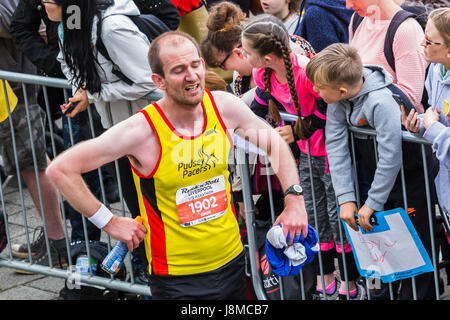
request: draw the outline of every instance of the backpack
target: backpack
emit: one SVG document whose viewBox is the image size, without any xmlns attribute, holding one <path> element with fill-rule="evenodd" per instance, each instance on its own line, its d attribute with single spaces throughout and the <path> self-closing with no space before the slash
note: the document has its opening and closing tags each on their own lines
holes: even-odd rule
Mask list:
<svg viewBox="0 0 450 320">
<path fill-rule="evenodd" d="M 76 277 L 68 278 L 65 282 L 65 286 L 59 291 L 59 300 L 118 300 L 124 297 L 124 293 L 120 291 L 112 289 L 108 289 L 97 286 L 80 284 L 73 281 L 74 279 L 76 282 Z M 90 256 L 97 261 L 97 266 L 95 276 L 105 277 L 109 279 L 110 275 L 101 268 L 101 263 L 108 253 L 108 246 L 105 242 L 89 240 L 89 244 Z M 74 272 L 77 258 L 82 255 L 87 255 L 86 245 L 86 241 L 77 241 L 70 244 L 70 250 L 72 266 Z M 127 275 L 126 267 L 124 264 L 118 273 L 113 277 L 116 279 L 125 280 Z"/>
<path fill-rule="evenodd" d="M 393 45 L 395 34 L 400 25 L 407 19 L 411 17 L 415 19 L 424 31 L 428 18 L 428 14 L 432 9 L 426 6 L 412 6 L 402 5 L 402 10 L 396 13 L 392 19 L 387 31 L 384 44 L 384 54 L 387 61 L 390 67 L 396 72 L 395 64 L 395 60 L 393 50 Z M 352 17 L 352 30 L 354 35 L 364 18 L 355 13 Z M 429 106 L 428 101 L 428 94 L 425 88 L 424 88 L 421 102 L 426 110 Z M 426 72 L 427 74 L 428 67 Z"/>
<path fill-rule="evenodd" d="M 180 22 L 180 17 L 176 8 L 169 0 L 133 0 L 141 13 L 139 16 L 128 16 L 141 32 L 145 34 L 150 42 L 158 36 L 168 31 L 177 29 Z M 119 68 L 113 61 L 107 51 L 101 37 L 102 21 L 100 18 L 97 24 L 97 39 L 96 46 L 98 51 L 108 60 L 113 64 L 113 68 L 112 73 L 114 74 L 120 79 L 131 86 L 134 82 L 121 72 Z"/>
</svg>

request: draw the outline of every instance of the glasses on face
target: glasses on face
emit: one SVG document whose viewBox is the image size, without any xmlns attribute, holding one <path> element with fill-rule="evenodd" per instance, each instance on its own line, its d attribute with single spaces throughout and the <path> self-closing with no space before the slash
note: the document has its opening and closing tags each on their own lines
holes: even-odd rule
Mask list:
<svg viewBox="0 0 450 320">
<path fill-rule="evenodd" d="M 433 45 L 442 45 L 442 43 L 438 43 L 430 41 L 429 40 L 425 38 L 425 40 L 424 38 L 426 46 Z"/>
<path fill-rule="evenodd" d="M 57 5 L 57 3 L 52 1 L 49 1 L 41 0 L 41 4 L 43 5 L 48 4 L 53 4 Z"/>
<path fill-rule="evenodd" d="M 225 67 L 225 64 L 228 59 L 229 59 L 233 52 L 232 50 L 231 52 L 227 54 L 227 55 L 219 65 L 218 63 L 218 67 L 222 69 L 226 68 Z M 237 48 L 241 48 L 242 47 L 241 43 Z"/>
</svg>

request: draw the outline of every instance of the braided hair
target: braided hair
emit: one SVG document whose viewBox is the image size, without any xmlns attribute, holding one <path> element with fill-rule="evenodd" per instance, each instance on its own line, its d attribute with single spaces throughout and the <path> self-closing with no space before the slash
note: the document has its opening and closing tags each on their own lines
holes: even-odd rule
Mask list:
<svg viewBox="0 0 450 320">
<path fill-rule="evenodd" d="M 277 18 L 271 15 L 261 14 L 253 21 L 246 25 L 243 31 L 243 37 L 249 40 L 250 44 L 260 56 L 264 56 L 268 54 L 273 54 L 283 59 L 284 64 L 286 71 L 286 76 L 291 97 L 295 107 L 299 116 L 294 128 L 296 134 L 301 138 L 303 137 L 303 122 L 301 118 L 301 109 L 296 88 L 292 62 L 290 56 L 290 38 L 288 32 L 281 21 Z M 281 115 L 274 101 L 272 97 L 269 100 L 269 113 L 278 126 L 281 122 Z M 271 76 L 274 71 L 270 68 L 265 68 L 264 73 L 264 90 L 266 94 L 271 95 Z"/>
</svg>

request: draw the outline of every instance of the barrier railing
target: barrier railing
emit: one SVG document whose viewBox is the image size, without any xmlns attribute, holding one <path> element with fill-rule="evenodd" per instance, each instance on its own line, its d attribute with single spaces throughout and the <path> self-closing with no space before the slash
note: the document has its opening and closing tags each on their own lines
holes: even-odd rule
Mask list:
<svg viewBox="0 0 450 320">
<path fill-rule="evenodd" d="M 0 71 L 1 84 L 0 89 L 5 96 L 7 109 L 9 117 L 4 121 L 9 121 L 14 145 L 14 156 L 16 167 L 16 176 L 7 176 L 4 182 L 0 176 L 0 199 L 2 204 L 1 208 L 4 214 L 8 244 L 7 248 L 8 258 L 0 258 L 0 266 L 21 270 L 30 273 L 37 273 L 67 279 L 68 286 L 73 288 L 80 285 L 91 285 L 133 293 L 145 296 L 152 296 L 148 285 L 136 284 L 132 266 L 128 268 L 127 280 L 119 280 L 111 276 L 107 278 L 94 275 L 91 268 L 89 275 L 78 273 L 71 259 L 68 259 L 68 266 L 66 270 L 55 268 L 56 262 L 51 257 L 45 211 L 37 208 L 44 208 L 43 197 L 36 162 L 36 156 L 33 143 L 31 143 L 32 154 L 36 177 L 39 202 L 36 206 L 38 211 L 42 212 L 42 224 L 44 232 L 46 250 L 49 257 L 49 265 L 37 265 L 33 258 L 30 245 L 30 228 L 28 224 L 27 213 L 28 209 L 25 203 L 25 196 L 22 184 L 21 172 L 16 147 L 14 143 L 14 126 L 11 120 L 11 108 L 6 89 L 6 81 L 13 83 L 21 83 L 24 100 L 21 107 L 26 109 L 29 133 L 32 137 L 29 115 L 29 99 L 35 99 L 35 97 L 28 97 L 27 86 L 39 86 L 42 90 L 45 105 L 46 115 L 50 137 L 50 145 L 53 155 L 57 154 L 55 136 L 56 122 L 52 120 L 49 101 L 48 88 L 59 88 L 64 90 L 64 101 L 67 102 L 71 92 L 71 87 L 66 80 L 41 76 Z M 19 191 L 20 204 L 22 208 L 23 221 L 28 257 L 24 260 L 14 259 L 12 252 L 10 231 L 8 221 L 8 212 L 6 207 L 4 191 L 7 186 L 16 177 Z M 66 218 L 66 212 L 63 198 L 59 194 L 58 199 L 64 228 L 67 256 L 71 258 L 71 243 Z M 120 177 L 117 160 L 114 164 L 116 172 L 120 197 L 120 209 L 116 209 L 123 216 L 131 215 L 126 209 L 120 187 Z M 92 112 L 90 106 L 87 110 L 90 135 L 95 136 Z M 72 120 L 67 117 L 70 145 L 75 144 Z M 105 201 L 105 187 L 103 183 L 103 174 L 99 167 L 98 172 L 102 200 Z M 85 242 L 90 243 L 86 223 L 86 219 L 82 216 L 82 226 Z M 102 241 L 106 242 L 110 251 L 111 248 L 111 238 L 102 232 Z M 90 250 L 90 246 L 86 246 L 86 253 L 90 262 L 92 257 Z M 126 265 L 131 266 L 131 259 L 129 254 L 125 260 Z M 60 130 L 63 125 L 59 124 Z"/>
<path fill-rule="evenodd" d="M 245 210 L 245 224 L 247 229 L 248 245 L 248 251 L 251 268 L 251 277 L 254 288 L 254 292 L 257 298 L 263 300 L 269 299 L 261 283 L 261 272 L 258 259 L 257 248 L 255 247 L 256 239 L 254 231 L 255 225 L 255 214 L 254 197 L 252 194 L 249 170 L 249 163 L 244 150 L 238 149 L 236 152 L 238 161 L 236 161 L 241 173 L 243 198 Z M 406 131 L 402 131 L 402 141 L 420 145 L 421 153 L 416 156 L 421 157 L 423 165 L 423 173 L 425 184 L 427 206 L 428 222 L 430 227 L 431 243 L 431 259 L 434 267 L 433 276 L 436 300 L 440 300 L 439 285 L 439 273 L 438 254 L 435 241 L 435 222 L 436 208 L 431 196 L 430 185 L 434 182 L 430 180 L 428 166 L 428 161 L 425 148 L 429 147 L 432 144 L 425 139 L 417 137 Z M 357 175 L 354 139 L 362 139 L 376 136 L 376 131 L 372 129 L 353 127 L 349 127 L 351 154 L 355 177 L 355 190 L 357 198 L 357 205 L 359 209 L 361 205 Z M 405 211 L 408 212 L 408 206 L 406 198 L 406 189 L 403 163 L 400 172 L 402 185 L 404 206 Z M 446 232 L 450 232 L 448 215 L 441 212 L 440 216 Z M 317 255 L 322 283 L 325 283 L 324 278 L 321 251 Z M 290 114 L 282 113 L 283 120 L 287 122 L 295 122 L 296 116 Z M 314 190 L 314 186 L 311 186 L 313 199 L 314 215 L 316 223 L 315 228 L 317 230 L 317 216 Z M 365 284 L 366 296 L 370 301 L 370 289 L 369 279 L 365 279 Z M 412 277 L 413 299 L 417 300 L 417 290 L 414 277 Z M 343 274 L 347 273 L 345 250 L 342 251 L 344 270 L 340 270 Z M 390 299 L 394 299 L 395 295 L 392 283 L 389 283 L 389 295 Z M 301 299 L 305 299 L 304 285 L 303 280 L 300 284 L 301 294 Z M 271 197 L 270 202 L 270 208 L 272 219 L 274 223 L 274 212 Z M 310 171 L 310 177 L 312 181 L 311 161 L 311 157 L 308 153 L 308 160 Z M 339 232 L 342 240 L 343 230 L 342 223 L 339 224 Z M 375 156 L 377 153 L 377 149 L 376 140 L 373 138 L 374 144 Z M 267 182 L 270 187 L 271 180 L 269 175 L 267 175 Z M 303 279 L 302 270 L 301 270 L 299 279 Z M 327 295 L 322 295 L 322 299 L 327 299 Z M 347 299 L 349 291 L 347 282 Z M 282 284 L 280 276 L 278 282 Z M 279 290 L 283 291 L 282 285 Z"/>
<path fill-rule="evenodd" d="M 27 259 L 20 261 L 13 257 L 11 245 L 11 235 L 7 217 L 8 215 L 4 191 L 6 187 L 13 177 L 9 176 L 4 179 L 0 178 L 0 194 L 1 208 L 5 218 L 8 242 L 7 252 L 8 258 L 0 257 L 0 266 L 62 278 L 73 284 L 87 284 L 134 293 L 146 296 L 151 296 L 151 291 L 147 285 L 135 283 L 133 268 L 129 268 L 129 280 L 119 280 L 112 277 L 107 278 L 94 275 L 92 272 L 88 275 L 76 273 L 71 260 L 69 258 L 67 271 L 53 267 L 55 263 L 51 261 L 49 265 L 38 265 L 33 260 L 27 214 L 28 208 L 25 204 L 25 197 L 22 184 L 17 152 L 14 145 L 14 153 L 17 170 L 15 176 L 18 186 L 27 246 Z M 239 168 L 241 176 L 243 197 L 248 244 L 246 245 L 250 270 L 249 274 L 256 298 L 260 300 L 268 299 L 261 275 L 255 229 L 255 210 L 254 197 L 252 193 L 250 166 L 247 152 L 240 148 L 236 148 L 235 166 Z M 21 83 L 25 99 L 24 104 L 28 115 L 29 103 L 27 93 L 27 85 L 37 85 L 42 88 L 49 132 L 51 149 L 54 155 L 57 154 L 55 138 L 55 131 L 58 125 L 52 120 L 48 92 L 48 88 L 59 88 L 64 90 L 64 100 L 68 101 L 70 87 L 66 80 L 0 71 L 0 77 L 2 84 L 0 88 L 5 94 L 7 100 L 8 114 L 10 109 L 5 87 L 5 81 Z M 429 188 L 430 181 L 427 166 L 427 158 L 425 149 L 430 143 L 424 139 L 418 138 L 407 132 L 402 132 L 402 141 L 417 143 L 421 145 L 424 176 L 426 183 L 426 191 L 427 205 L 430 228 L 430 234 L 434 235 L 433 215 L 436 213 Z M 375 136 L 375 130 L 350 127 L 350 133 L 353 163 L 356 162 L 354 150 L 354 140 L 364 136 Z M 64 198 L 58 197 L 64 228 L 67 256 L 71 256 L 71 246 L 65 211 Z M 432 259 L 434 266 L 434 283 L 436 290 L 436 299 L 439 299 L 439 274 L 435 240 L 431 236 L 432 254 Z M 116 160 L 114 164 L 120 198 L 117 211 L 124 216 L 129 216 L 124 200 L 120 181 L 119 166 Z M 304 300 L 308 298 L 305 289 L 305 277 L 301 269 L 298 284 L 300 299 Z M 42 218 L 47 254 L 51 257 L 46 220 L 46 212 L 42 211 Z M 106 198 L 102 171 L 99 167 L 97 171 L 99 177 L 101 200 Z M 90 134 L 95 137 L 92 110 L 87 108 Z M 271 222 L 275 222 L 275 215 L 273 193 L 269 191 Z M 317 256 L 322 283 L 325 283 L 323 269 L 322 254 L 320 250 Z M 71 146 L 75 143 L 72 123 L 71 119 L 67 119 Z M 82 217 L 82 225 L 85 241 L 89 242 L 86 218 Z M 344 276 L 347 272 L 347 264 L 346 251 L 342 250 L 344 270 L 339 270 Z M 39 175 L 37 170 L 35 150 L 32 148 L 36 179 L 39 187 Z M 285 298 L 284 286 L 282 279 L 278 278 L 281 299 Z M 38 187 L 39 208 L 44 208 L 42 190 Z M 287 114 L 282 114 L 283 119 L 288 122 L 292 122 L 296 120 L 295 116 Z M 317 220 L 314 185 L 312 190 L 314 213 L 316 224 Z M 450 223 L 446 214 L 441 214 L 448 233 Z M 111 250 L 111 240 L 106 234 L 102 234 L 102 238 L 108 245 Z M 355 186 L 358 204 L 360 208 L 359 189 L 357 178 Z M 405 189 L 404 169 L 402 165 L 401 173 L 403 190 Z M 307 155 L 310 172 L 310 177 L 312 181 L 311 156 Z M 338 230 L 342 240 L 344 232 L 341 222 Z M 86 249 L 89 262 L 92 256 L 88 245 Z M 271 178 L 266 173 L 269 190 L 271 190 Z M 392 286 L 390 284 L 390 298 L 394 297 Z M 129 254 L 126 263 L 131 266 L 131 259 Z M 417 296 L 413 280 L 414 298 Z M 366 278 L 366 289 L 370 286 Z M 370 300 L 370 293 L 368 289 L 366 293 Z M 327 295 L 323 295 L 322 299 L 327 299 Z M 132 114 L 130 105 L 128 113 Z M 11 121 L 11 132 L 13 132 L 13 126 Z M 28 118 L 28 129 L 31 127 Z M 408 208 L 405 197 L 405 208 Z M 354 168 L 356 176 L 358 171 Z M 268 164 L 266 159 L 266 169 Z M 376 143 L 374 147 L 376 152 Z"/>
</svg>

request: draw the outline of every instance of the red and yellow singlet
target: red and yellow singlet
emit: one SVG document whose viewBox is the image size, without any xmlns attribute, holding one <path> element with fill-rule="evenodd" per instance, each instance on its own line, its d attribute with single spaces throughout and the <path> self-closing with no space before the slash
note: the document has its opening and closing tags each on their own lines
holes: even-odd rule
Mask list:
<svg viewBox="0 0 450 320">
<path fill-rule="evenodd" d="M 184 275 L 210 271 L 221 267 L 236 257 L 242 250 L 237 220 L 231 200 L 231 186 L 229 181 L 228 156 L 231 145 L 231 137 L 227 136 L 226 128 L 219 114 L 211 94 L 205 90 L 202 106 L 204 117 L 204 128 L 201 135 L 194 137 L 183 137 L 170 123 L 159 106 L 155 103 L 140 111 L 144 114 L 149 124 L 157 135 L 160 146 L 160 155 L 156 167 L 149 176 L 143 176 L 133 167 L 133 174 L 138 195 L 141 215 L 148 230 L 145 239 L 146 252 L 149 263 L 149 273 L 161 275 Z"/>
</svg>

